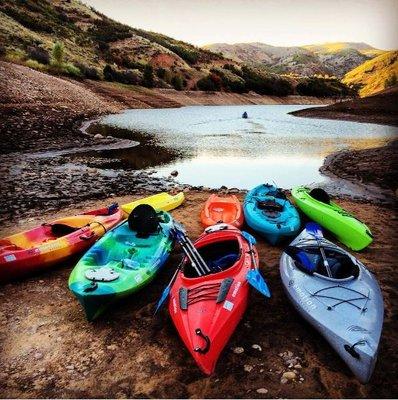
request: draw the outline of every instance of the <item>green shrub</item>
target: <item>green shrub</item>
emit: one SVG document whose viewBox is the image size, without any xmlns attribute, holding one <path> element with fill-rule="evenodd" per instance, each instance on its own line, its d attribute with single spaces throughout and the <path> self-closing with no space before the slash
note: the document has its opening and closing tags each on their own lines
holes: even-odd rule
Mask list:
<svg viewBox="0 0 398 400">
<path fill-rule="evenodd" d="M 394 86 L 397 84 L 397 77 L 394 73 L 387 78 L 385 82 L 384 87 L 387 88 Z"/>
<path fill-rule="evenodd" d="M 66 63 L 62 65 L 62 70 L 67 74 L 73 77 L 81 77 L 82 75 L 80 69 L 73 64 L 71 63 Z"/>
<path fill-rule="evenodd" d="M 57 42 L 54 43 L 52 50 L 51 56 L 52 60 L 52 64 L 59 67 L 62 67 L 64 60 L 64 52 L 65 54 L 64 46 L 62 42 L 57 41 Z"/>
<path fill-rule="evenodd" d="M 27 58 L 27 54 L 22 50 L 17 48 L 15 49 L 14 49 L 6 51 L 5 59 L 10 62 L 19 63 L 17 62 L 25 61 Z"/>
<path fill-rule="evenodd" d="M 4 47 L 1 43 L 0 46 L 0 57 L 3 56 L 5 56 L 6 52 L 6 50 L 5 45 Z"/>
<path fill-rule="evenodd" d="M 209 75 L 197 81 L 197 87 L 199 90 L 208 91 L 217 91 L 221 89 L 221 78 L 217 75 L 213 73 L 210 73 Z"/>
<path fill-rule="evenodd" d="M 145 87 L 151 88 L 155 85 L 154 84 L 153 67 L 151 65 L 147 64 L 144 69 L 143 82 L 142 82 Z"/>
<path fill-rule="evenodd" d="M 300 81 L 296 87 L 297 93 L 304 96 L 327 97 L 336 97 L 357 96 L 357 87 L 354 86 L 350 87 L 335 78 L 329 78 L 311 77 L 309 78 L 305 78 Z"/>
<path fill-rule="evenodd" d="M 160 79 L 164 80 L 164 79 L 166 75 L 166 69 L 161 67 L 156 69 L 156 74 Z"/>
<path fill-rule="evenodd" d="M 82 63 L 75 63 L 75 66 L 80 70 L 82 75 L 87 78 L 89 79 L 96 80 L 100 80 L 100 76 L 98 71 L 95 67 L 91 67 L 86 65 Z"/>
<path fill-rule="evenodd" d="M 29 59 L 25 62 L 25 64 L 26 66 L 36 70 L 43 71 L 47 70 L 47 66 L 35 60 Z"/>
<path fill-rule="evenodd" d="M 119 71 L 107 64 L 104 68 L 103 72 L 104 78 L 105 80 L 109 81 L 113 81 L 125 84 L 131 84 L 136 85 L 141 83 L 140 80 L 140 76 L 136 73 L 134 71 L 130 70 Z"/>
<path fill-rule="evenodd" d="M 183 90 L 184 86 L 184 80 L 182 76 L 180 75 L 174 75 L 171 81 L 172 86 L 173 84 L 174 89 L 179 91 Z"/>
</svg>

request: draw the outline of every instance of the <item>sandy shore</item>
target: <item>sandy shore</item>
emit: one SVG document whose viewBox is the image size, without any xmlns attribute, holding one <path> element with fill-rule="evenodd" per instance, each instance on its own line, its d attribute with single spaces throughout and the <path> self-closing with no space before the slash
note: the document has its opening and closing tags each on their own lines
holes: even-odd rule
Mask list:
<svg viewBox="0 0 398 400">
<path fill-rule="evenodd" d="M 152 307 L 171 275 L 180 255 L 175 254 L 156 280 L 139 295 L 128 299 L 94 324 L 86 323 L 81 308 L 67 289 L 67 278 L 76 260 L 39 276 L 3 286 L 0 295 L 0 397 L 304 397 L 398 397 L 398 388 L 395 376 L 397 361 L 396 284 L 397 278 L 395 242 L 397 238 L 396 211 L 393 207 L 343 199 L 339 202 L 368 224 L 377 238 L 371 247 L 358 256 L 376 273 L 383 291 L 386 314 L 379 361 L 370 385 L 360 385 L 352 376 L 345 365 L 319 335 L 301 319 L 289 304 L 282 290 L 277 264 L 283 247 L 271 247 L 260 239 L 258 244 L 261 260 L 261 268 L 272 289 L 273 297 L 267 302 L 256 294 L 252 294 L 248 311 L 220 359 L 215 375 L 209 378 L 202 375 L 181 343 L 165 311 L 156 320 L 152 316 Z M 81 151 L 96 145 L 107 151 L 122 144 L 113 137 L 94 137 L 84 134 L 80 129 L 81 123 L 104 113 L 117 112 L 125 108 L 176 107 L 190 101 L 196 104 L 253 104 L 281 104 L 287 100 L 220 94 L 150 91 L 140 88 L 129 90 L 98 82 L 77 82 L 51 77 L 23 67 L 0 62 L 0 83 L 0 128 L 1 136 L 0 159 L 1 191 L 0 236 L 23 230 L 58 216 L 71 214 L 118 200 L 121 204 L 143 194 L 182 188 L 172 178 L 162 179 L 119 167 L 117 176 L 105 172 L 121 161 L 114 160 L 100 163 L 96 155 Z M 172 214 L 186 226 L 193 239 L 201 233 L 198 212 L 210 192 L 186 189 L 187 202 Z M 303 367 L 298 373 L 305 380 L 283 385 L 279 378 L 287 368 L 282 353 L 290 351 Z M 244 347 L 244 354 L 234 354 L 233 347 Z M 269 390 L 265 395 L 256 392 L 261 388 Z M 261 352 L 252 348 L 253 344 L 261 345 Z"/>
<path fill-rule="evenodd" d="M 256 293 L 252 293 L 248 310 L 220 358 L 215 374 L 211 377 L 203 376 L 180 341 L 165 310 L 155 319 L 152 314 L 154 304 L 171 276 L 180 256 L 176 252 L 156 280 L 141 293 L 125 300 L 96 322 L 88 323 L 85 319 L 81 308 L 67 288 L 67 280 L 74 262 L 61 266 L 39 276 L 2 287 L 0 307 L 0 338 L 3 345 L 0 355 L 0 391 L 3 397 L 214 397 L 324 398 L 398 397 L 398 388 L 395 373 L 398 360 L 395 350 L 398 344 L 396 312 L 398 300 L 396 294 L 397 271 L 395 246 L 392 246 L 397 230 L 397 221 L 393 210 L 369 204 L 360 204 L 350 201 L 341 201 L 342 205 L 367 223 L 375 235 L 375 242 L 358 257 L 376 274 L 383 291 L 386 313 L 379 358 L 372 381 L 367 385 L 360 385 L 331 348 L 292 308 L 283 291 L 280 281 L 278 263 L 283 246 L 271 247 L 259 238 L 260 267 L 272 290 L 272 298 L 268 302 Z M 196 238 L 202 231 L 199 220 L 199 212 L 209 193 L 188 192 L 184 205 L 172 212 L 174 217 L 185 224 L 191 237 Z M 305 380 L 284 384 L 279 383 L 282 373 L 288 369 L 283 357 L 283 352 L 291 352 L 294 357 L 298 357 L 302 368 L 297 373 Z M 43 221 L 42 216 L 20 221 L 20 226 L 3 227 L 2 235 L 19 228 L 32 226 Z M 85 208 L 111 202 L 114 198 L 105 201 L 87 201 Z M 65 213 L 78 211 L 73 209 L 45 215 L 46 220 Z M 244 347 L 244 352 L 238 355 L 233 352 L 234 347 Z M 267 395 L 256 393 L 262 387 L 268 390 Z M 128 201 L 130 197 L 116 198 L 120 202 Z M 260 345 L 261 351 L 252 348 L 253 343 Z"/>
</svg>

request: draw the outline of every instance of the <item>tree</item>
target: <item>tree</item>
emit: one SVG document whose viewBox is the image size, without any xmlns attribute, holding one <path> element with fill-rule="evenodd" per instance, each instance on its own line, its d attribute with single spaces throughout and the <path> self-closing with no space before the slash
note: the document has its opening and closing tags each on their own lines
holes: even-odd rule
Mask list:
<svg viewBox="0 0 398 400">
<path fill-rule="evenodd" d="M 64 46 L 62 42 L 57 41 L 57 42 L 54 43 L 52 50 L 52 60 L 54 64 L 61 67 L 64 61 Z"/>
<path fill-rule="evenodd" d="M 146 87 L 151 88 L 155 85 L 154 84 L 153 67 L 151 65 L 147 64 L 145 67 L 143 77 L 143 85 Z"/>
<path fill-rule="evenodd" d="M 184 86 L 184 82 L 182 77 L 180 76 L 182 75 L 174 75 L 171 82 L 175 90 L 181 91 L 182 90 Z"/>
</svg>

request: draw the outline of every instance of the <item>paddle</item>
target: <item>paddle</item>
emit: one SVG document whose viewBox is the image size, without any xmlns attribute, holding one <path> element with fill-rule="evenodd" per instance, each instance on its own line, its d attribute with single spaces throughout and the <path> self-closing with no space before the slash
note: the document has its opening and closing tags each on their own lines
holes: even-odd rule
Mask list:
<svg viewBox="0 0 398 400">
<path fill-rule="evenodd" d="M 169 283 L 163 291 L 160 298 L 159 298 L 154 314 L 154 316 L 163 305 L 165 301 L 169 295 L 171 287 L 175 280 L 183 264 L 184 258 L 184 256 L 180 263 L 172 277 Z"/>
<path fill-rule="evenodd" d="M 316 270 L 316 266 L 309 258 L 305 252 L 299 247 L 292 246 L 288 246 L 284 251 L 287 255 L 296 260 L 309 272 L 315 272 Z"/>
<path fill-rule="evenodd" d="M 271 297 L 270 291 L 264 279 L 261 275 L 258 269 L 257 263 L 254 256 L 253 244 L 256 244 L 256 241 L 254 237 L 248 233 L 242 230 L 242 236 L 246 239 L 249 244 L 249 251 L 254 268 L 247 272 L 246 278 L 249 284 L 266 297 Z"/>
<path fill-rule="evenodd" d="M 319 248 L 328 277 L 332 278 L 332 275 L 329 264 L 322 245 L 321 244 L 321 239 L 323 238 L 323 234 L 321 228 L 317 223 L 313 222 L 310 222 L 306 224 L 306 229 L 308 233 L 315 237 L 316 240 Z"/>
</svg>

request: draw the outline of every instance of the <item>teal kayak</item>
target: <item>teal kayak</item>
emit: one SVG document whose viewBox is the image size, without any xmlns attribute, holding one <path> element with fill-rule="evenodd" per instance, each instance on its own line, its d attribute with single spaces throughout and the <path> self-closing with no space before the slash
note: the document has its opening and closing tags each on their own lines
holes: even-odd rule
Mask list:
<svg viewBox="0 0 398 400">
<path fill-rule="evenodd" d="M 262 184 L 249 191 L 245 198 L 243 209 L 244 209 L 245 220 L 250 227 L 259 233 L 269 241 L 273 245 L 286 238 L 296 236 L 300 227 L 300 218 L 297 210 L 290 202 L 281 190 L 274 185 Z"/>
<path fill-rule="evenodd" d="M 103 236 L 94 246 L 89 249 L 73 269 L 69 279 L 69 288 L 83 306 L 88 320 L 93 320 L 110 307 L 119 299 L 128 296 L 146 286 L 156 275 L 159 270 L 165 263 L 168 258 L 173 246 L 173 239 L 170 232 L 173 222 L 171 215 L 166 212 L 153 212 L 157 220 L 152 232 L 142 234 L 138 228 L 131 229 L 130 221 L 125 221 Z"/>
</svg>

